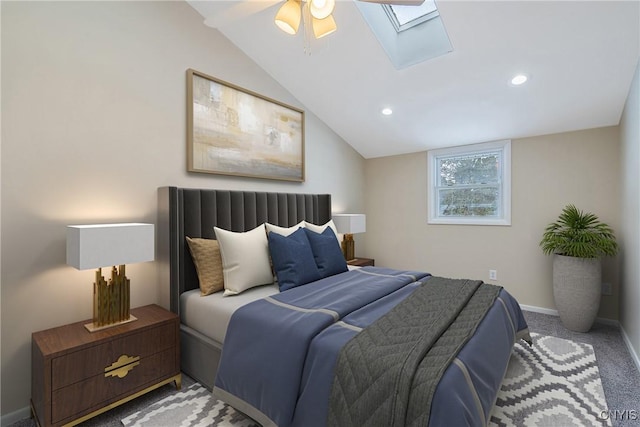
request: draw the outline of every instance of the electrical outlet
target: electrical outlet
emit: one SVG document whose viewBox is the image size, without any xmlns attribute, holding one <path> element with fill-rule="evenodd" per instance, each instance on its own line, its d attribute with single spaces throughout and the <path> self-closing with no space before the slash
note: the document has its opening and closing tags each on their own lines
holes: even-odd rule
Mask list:
<svg viewBox="0 0 640 427">
<path fill-rule="evenodd" d="M 612 288 L 612 284 L 607 282 L 603 282 L 602 285 L 602 289 L 601 294 L 604 295 L 613 295 Z"/>
<path fill-rule="evenodd" d="M 497 270 L 489 270 L 489 279 L 494 281 L 497 280 Z"/>
</svg>

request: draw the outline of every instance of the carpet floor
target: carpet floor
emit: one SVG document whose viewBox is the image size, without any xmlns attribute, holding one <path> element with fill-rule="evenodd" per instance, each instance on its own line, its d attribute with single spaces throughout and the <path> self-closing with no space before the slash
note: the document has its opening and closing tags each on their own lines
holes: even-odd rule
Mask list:
<svg viewBox="0 0 640 427">
<path fill-rule="evenodd" d="M 626 347 L 619 328 L 615 326 L 597 323 L 588 333 L 578 333 L 570 331 L 563 327 L 558 317 L 525 311 L 525 316 L 532 332 L 557 337 L 588 344 L 593 347 L 610 416 L 608 420 L 614 427 L 640 426 L 640 373 L 636 368 Z M 172 385 L 167 385 L 154 391 L 85 422 L 81 427 L 123 427 L 121 420 L 133 415 L 156 402 L 177 393 Z M 25 419 L 6 427 L 35 427 L 35 422 L 31 419 Z M 183 375 L 183 391 L 194 385 L 194 381 L 190 378 Z"/>
<path fill-rule="evenodd" d="M 524 310 L 524 314 L 531 331 L 538 333 L 589 344 L 593 347 L 597 362 L 608 408 L 611 414 L 609 420 L 614 427 L 640 427 L 640 374 L 626 346 L 619 327 L 602 323 L 596 323 L 589 332 L 584 333 L 574 332 L 565 328 L 558 317 Z"/>
</svg>

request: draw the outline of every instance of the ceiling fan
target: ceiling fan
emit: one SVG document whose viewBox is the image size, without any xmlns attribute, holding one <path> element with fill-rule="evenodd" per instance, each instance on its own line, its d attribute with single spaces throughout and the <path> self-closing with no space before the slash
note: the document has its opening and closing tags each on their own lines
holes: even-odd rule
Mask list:
<svg viewBox="0 0 640 427">
<path fill-rule="evenodd" d="M 383 4 L 403 5 L 412 6 L 418 6 L 425 2 L 423 1 L 425 0 L 358 0 L 360 1 Z"/>
<path fill-rule="evenodd" d="M 293 35 L 297 33 L 301 22 L 308 28 L 312 30 L 316 40 L 337 31 L 337 27 L 332 14 L 335 8 L 335 0 L 286 0 L 279 9 L 275 18 L 275 24 L 285 33 Z M 358 0 L 366 2 L 393 5 L 414 6 L 420 6 L 425 0 Z"/>
</svg>

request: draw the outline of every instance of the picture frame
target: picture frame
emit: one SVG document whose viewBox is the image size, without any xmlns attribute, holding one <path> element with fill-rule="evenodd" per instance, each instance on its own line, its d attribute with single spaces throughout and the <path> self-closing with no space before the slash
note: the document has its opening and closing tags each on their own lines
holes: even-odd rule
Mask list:
<svg viewBox="0 0 640 427">
<path fill-rule="evenodd" d="M 305 126 L 304 110 L 299 109 L 192 69 L 187 69 L 187 171 L 193 172 L 301 182 L 305 179 L 305 152 L 304 148 Z"/>
</svg>

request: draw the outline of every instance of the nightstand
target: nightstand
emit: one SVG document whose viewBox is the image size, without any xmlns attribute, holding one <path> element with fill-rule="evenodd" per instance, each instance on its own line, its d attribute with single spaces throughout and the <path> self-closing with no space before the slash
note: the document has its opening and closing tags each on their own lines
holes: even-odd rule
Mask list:
<svg viewBox="0 0 640 427">
<path fill-rule="evenodd" d="M 156 305 L 147 305 L 130 311 L 139 320 L 91 333 L 84 328 L 85 321 L 33 333 L 32 338 L 32 391 L 31 406 L 36 423 L 41 426 L 75 425 L 168 383 L 175 382 L 176 388 L 180 389 L 181 383 L 179 348 L 179 316 Z"/>
<path fill-rule="evenodd" d="M 348 265 L 364 267 L 362 266 L 374 266 L 375 262 L 375 260 L 374 259 L 366 258 L 355 258 L 346 262 Z"/>
</svg>

